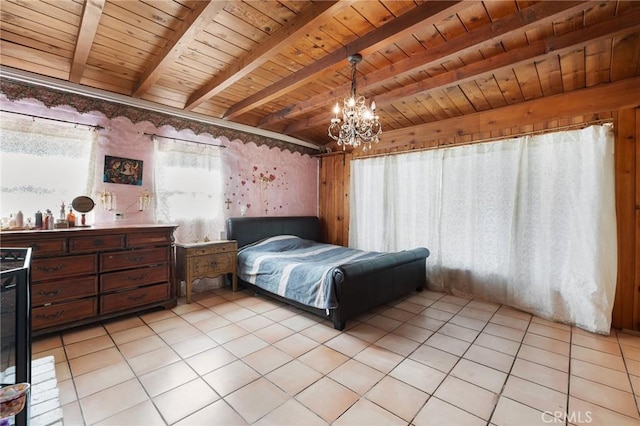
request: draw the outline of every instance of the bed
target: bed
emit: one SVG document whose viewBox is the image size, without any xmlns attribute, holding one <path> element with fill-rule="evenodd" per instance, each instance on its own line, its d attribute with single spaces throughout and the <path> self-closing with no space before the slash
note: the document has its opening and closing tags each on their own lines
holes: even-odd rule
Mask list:
<svg viewBox="0 0 640 426">
<path fill-rule="evenodd" d="M 321 230 L 319 218 L 312 216 L 291 216 L 287 217 L 236 217 L 227 219 L 227 238 L 238 242 L 238 284 L 258 293 L 269 296 L 331 321 L 336 329 L 341 330 L 346 326 L 346 321 L 383 304 L 415 291 L 420 291 L 426 286 L 426 260 L 429 255 L 428 249 L 422 247 L 393 253 L 366 253 L 361 256 L 351 251 L 344 258 L 351 257 L 355 261 L 336 264 L 334 259 L 328 274 L 329 281 L 322 291 L 325 296 L 320 304 L 297 300 L 286 291 L 275 291 L 273 287 L 261 287 L 242 278 L 254 275 L 251 271 L 240 270 L 252 253 L 254 257 L 250 267 L 254 268 L 263 267 L 264 259 L 280 256 L 253 252 L 257 249 L 264 249 L 281 240 L 287 245 L 296 244 L 303 244 L 303 251 L 324 252 L 333 250 L 339 246 L 320 245 L 317 249 L 311 243 L 321 241 Z M 298 256 L 295 260 L 298 264 L 309 264 L 314 263 Z M 298 290 L 302 280 L 298 278 L 291 280 Z"/>
</svg>

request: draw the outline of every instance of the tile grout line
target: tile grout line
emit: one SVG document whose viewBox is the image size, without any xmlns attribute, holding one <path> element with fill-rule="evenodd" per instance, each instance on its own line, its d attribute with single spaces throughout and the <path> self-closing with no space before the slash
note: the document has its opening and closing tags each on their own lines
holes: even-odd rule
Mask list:
<svg viewBox="0 0 640 426">
<path fill-rule="evenodd" d="M 619 336 L 617 331 L 615 331 L 616 339 L 617 344 L 618 342 L 618 347 L 622 356 L 623 362 L 625 366 L 625 369 L 631 390 L 632 395 L 638 412 L 638 416 L 640 417 L 640 398 L 636 397 L 635 390 L 636 390 L 633 385 L 631 377 L 631 374 L 627 360 L 627 359 L 622 348 L 622 344 L 620 341 Z M 640 393 L 640 389 L 638 392 Z"/>
<path fill-rule="evenodd" d="M 529 318 L 528 323 L 521 340 L 519 342 L 518 349 L 513 357 L 513 361 L 502 386 L 499 393 L 496 394 L 497 398 L 496 402 L 487 421 L 489 424 L 493 418 L 501 397 L 502 397 L 508 381 L 511 376 L 512 371 L 521 349 L 525 338 L 533 319 L 533 314 Z M 515 401 L 523 405 L 526 405 L 519 401 Z M 506 395 L 505 398 L 510 399 Z M 495 316 L 495 312 L 492 317 Z M 505 306 L 504 304 L 500 307 Z"/>
<path fill-rule="evenodd" d="M 567 408 L 565 412 L 565 417 L 564 421 L 567 426 L 569 425 L 569 417 L 570 417 L 569 413 L 571 401 L 571 370 L 573 362 L 573 328 L 575 326 L 570 326 L 569 330 L 571 334 L 569 336 L 569 368 L 567 372 Z M 615 340 L 618 340 L 617 336 Z"/>
</svg>

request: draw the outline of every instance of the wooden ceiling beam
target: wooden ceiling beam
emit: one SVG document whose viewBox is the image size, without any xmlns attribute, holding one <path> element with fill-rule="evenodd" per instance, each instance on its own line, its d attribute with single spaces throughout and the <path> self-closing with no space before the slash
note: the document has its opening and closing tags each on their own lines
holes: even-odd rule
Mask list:
<svg viewBox="0 0 640 426">
<path fill-rule="evenodd" d="M 318 23 L 352 4 L 352 0 L 336 1 L 327 1 L 315 2 L 303 10 L 295 19 L 281 27 L 267 40 L 248 53 L 190 96 L 184 108 L 188 110 L 192 110 L 207 100 L 221 92 L 276 56 L 282 49 L 289 45 L 302 34 L 317 26 Z"/>
<path fill-rule="evenodd" d="M 532 124 L 584 115 L 602 113 L 640 106 L 640 76 L 620 81 L 538 99 L 494 109 L 391 131 L 386 133 L 383 141 L 374 146 L 376 150 L 398 148 L 410 149 L 411 145 L 420 144 L 426 141 L 456 137 L 462 135 L 495 131 L 511 127 L 515 125 Z"/>
<path fill-rule="evenodd" d="M 494 21 L 472 32 L 462 35 L 435 47 L 413 55 L 408 58 L 359 78 L 358 85 L 361 94 L 405 76 L 419 69 L 424 69 L 429 67 L 463 55 L 469 52 L 492 46 L 506 36 L 515 33 L 523 33 L 534 27 L 550 21 L 561 20 L 593 7 L 593 3 L 586 1 L 565 1 L 561 2 L 541 2 L 520 11 L 516 14 Z M 258 122 L 258 127 L 264 127 L 270 124 L 293 118 L 334 102 L 350 91 L 350 82 L 267 116 Z"/>
<path fill-rule="evenodd" d="M 132 97 L 142 97 L 179 57 L 187 46 L 211 23 L 224 7 L 226 3 L 225 1 L 212 1 L 208 0 L 195 2 L 193 9 L 189 14 L 177 27 L 173 34 L 169 39 L 163 51 L 157 55 L 154 61 L 150 63 L 142 76 L 141 76 L 133 90 Z"/>
<path fill-rule="evenodd" d="M 100 19 L 104 8 L 105 0 L 86 0 L 83 10 L 81 21 L 79 28 L 73 57 L 69 77 L 69 81 L 76 83 L 80 83 L 97 30 Z"/>
<path fill-rule="evenodd" d="M 354 41 L 316 61 L 311 65 L 287 77 L 234 105 L 225 113 L 224 118 L 234 118 L 242 114 L 309 83 L 316 73 L 329 71 L 344 66 L 344 62 L 349 55 L 359 53 L 365 56 L 400 40 L 424 26 L 426 21 L 437 22 L 469 6 L 471 2 L 457 1 L 429 1 L 368 33 Z"/>
<path fill-rule="evenodd" d="M 398 88 L 377 96 L 375 100 L 377 105 L 381 107 L 411 96 L 424 95 L 430 92 L 466 82 L 524 64 L 540 61 L 551 55 L 561 55 L 576 49 L 583 48 L 588 44 L 617 35 L 622 35 L 634 32 L 640 31 L 640 10 L 636 9 L 617 17 L 612 17 L 607 20 L 576 31 L 534 42 L 528 46 L 491 57 L 409 85 Z M 328 110 L 320 113 L 316 116 L 308 119 L 299 121 L 287 127 L 283 133 L 290 134 L 311 127 L 320 126 L 329 123 L 332 112 Z"/>
</svg>

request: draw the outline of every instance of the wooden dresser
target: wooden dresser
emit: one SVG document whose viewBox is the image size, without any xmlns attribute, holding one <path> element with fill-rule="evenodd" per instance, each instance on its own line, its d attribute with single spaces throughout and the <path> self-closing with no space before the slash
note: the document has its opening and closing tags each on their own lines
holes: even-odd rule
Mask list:
<svg viewBox="0 0 640 426">
<path fill-rule="evenodd" d="M 176 305 L 176 296 L 173 266 L 173 235 L 175 225 L 135 225 L 123 227 L 100 227 L 29 231 L 3 231 L 0 235 L 0 244 L 4 247 L 32 247 L 31 273 L 32 291 L 32 328 L 34 336 L 158 306 L 169 308 Z"/>
</svg>

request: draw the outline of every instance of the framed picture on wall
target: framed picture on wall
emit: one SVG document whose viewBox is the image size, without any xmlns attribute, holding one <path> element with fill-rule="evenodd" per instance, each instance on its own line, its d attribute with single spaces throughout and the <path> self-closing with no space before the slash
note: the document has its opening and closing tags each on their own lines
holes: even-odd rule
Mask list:
<svg viewBox="0 0 640 426">
<path fill-rule="evenodd" d="M 139 160 L 123 158 L 105 155 L 104 172 L 103 182 L 134 185 L 141 186 L 142 184 L 143 161 Z"/>
</svg>

